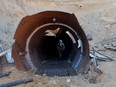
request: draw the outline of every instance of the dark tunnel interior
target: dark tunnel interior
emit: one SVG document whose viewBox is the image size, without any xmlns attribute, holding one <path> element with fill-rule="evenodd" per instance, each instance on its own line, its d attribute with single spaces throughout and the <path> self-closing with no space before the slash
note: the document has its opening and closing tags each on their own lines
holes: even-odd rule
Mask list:
<svg viewBox="0 0 116 87">
<path fill-rule="evenodd" d="M 73 44 L 71 40 L 68 35 L 64 32 L 62 33 L 57 37 L 53 36 L 44 36 L 40 47 L 42 53 L 45 57 L 44 56 L 44 60 L 59 61 L 57 60 L 63 61 L 64 60 L 68 60 L 68 58 L 70 54 L 70 53 L 72 50 L 73 45 L 72 47 Z M 57 47 L 58 43 L 59 40 L 63 40 L 62 41 L 65 46 L 65 48 L 62 53 L 62 54 L 61 58 L 60 55 L 59 55 Z"/>
<path fill-rule="evenodd" d="M 60 26 L 60 29 L 59 26 L 50 26 L 48 27 L 47 27 L 38 31 L 38 32 L 34 34 L 32 38 L 33 38 L 30 42 L 30 52 L 32 52 L 32 54 L 30 54 L 31 57 L 34 65 L 38 67 L 38 73 L 40 74 L 47 73 L 48 76 L 50 72 L 50 74 L 58 72 L 59 72 L 58 69 L 62 70 L 60 72 L 63 73 L 70 72 L 70 73 L 73 72 L 71 75 L 76 74 L 75 70 L 73 69 L 72 64 L 75 58 L 75 55 L 78 49 L 77 50 L 78 46 L 78 43 L 76 43 L 75 36 L 74 36 L 72 31 L 71 31 L 67 28 L 63 26 Z M 75 42 L 71 39 L 73 38 L 75 41 Z M 52 71 L 52 73 L 51 72 L 51 70 L 53 70 L 54 70 L 55 71 Z M 64 74 L 60 74 L 58 75 L 62 75 Z M 79 39 L 77 38 L 76 38 L 77 40 Z M 39 40 L 38 38 L 39 36 Z M 68 68 L 68 72 L 67 70 Z M 54 69 L 57 69 L 55 70 Z M 47 72 L 46 71 L 47 69 Z"/>
</svg>

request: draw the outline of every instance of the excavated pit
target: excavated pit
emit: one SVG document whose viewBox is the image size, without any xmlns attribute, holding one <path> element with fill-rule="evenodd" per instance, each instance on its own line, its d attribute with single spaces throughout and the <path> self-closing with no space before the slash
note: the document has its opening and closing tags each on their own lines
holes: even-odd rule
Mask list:
<svg viewBox="0 0 116 87">
<path fill-rule="evenodd" d="M 69 76 L 76 75 L 79 73 L 77 72 L 82 72 L 89 60 L 89 47 L 87 39 L 74 14 L 67 13 L 63 12 L 53 11 L 45 11 L 47 12 L 43 12 L 30 16 L 28 16 L 22 19 L 22 20 L 18 27 L 14 36 L 15 42 L 13 46 L 13 52 L 12 50 L 14 61 L 15 59 L 15 63 L 18 69 L 23 70 L 30 70 L 30 69 L 36 72 L 36 74 L 40 74 L 41 75 L 45 74 L 49 76 L 55 76 L 53 75 L 60 76 Z"/>
</svg>

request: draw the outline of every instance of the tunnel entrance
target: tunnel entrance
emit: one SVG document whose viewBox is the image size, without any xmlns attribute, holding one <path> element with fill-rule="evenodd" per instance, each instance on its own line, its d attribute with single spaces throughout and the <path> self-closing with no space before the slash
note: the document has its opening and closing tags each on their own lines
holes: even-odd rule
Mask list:
<svg viewBox="0 0 116 87">
<path fill-rule="evenodd" d="M 58 75 L 62 76 L 67 75 L 76 75 L 77 73 L 72 66 L 73 64 L 74 59 L 77 54 L 76 53 L 77 49 L 78 51 L 80 50 L 81 52 L 81 45 L 78 49 L 78 40 L 79 40 L 78 36 L 76 36 L 75 32 L 74 32 L 69 28 L 65 26 L 61 25 L 55 25 L 50 24 L 38 30 L 31 38 L 29 44 L 29 50 L 34 53 L 31 53 L 30 56 L 32 61 L 35 66 L 38 67 L 37 73 L 43 75 L 41 74 L 45 74 L 44 73 L 50 76 L 54 75 Z M 36 55 L 38 56 L 35 56 Z"/>
<path fill-rule="evenodd" d="M 83 31 L 78 23 L 78 22 L 73 14 L 66 13 L 62 12 L 52 11 L 46 11 L 48 12 L 43 12 L 35 15 L 24 18 L 20 24 L 15 34 L 15 42 L 13 46 L 13 57 L 15 61 L 15 63 L 18 69 L 24 69 L 29 70 L 31 69 L 38 74 L 42 75 L 45 74 L 49 76 L 55 76 L 53 75 L 60 76 L 69 76 L 76 75 L 81 71 L 83 70 L 89 59 L 88 54 L 89 56 L 89 51 L 87 39 Z"/>
</svg>

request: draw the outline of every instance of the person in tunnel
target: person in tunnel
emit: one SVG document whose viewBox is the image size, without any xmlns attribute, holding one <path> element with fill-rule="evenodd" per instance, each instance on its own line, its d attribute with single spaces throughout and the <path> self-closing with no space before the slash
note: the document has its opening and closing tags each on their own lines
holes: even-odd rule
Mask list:
<svg viewBox="0 0 116 87">
<path fill-rule="evenodd" d="M 57 48 L 60 59 L 61 58 L 63 53 L 65 49 L 65 45 L 62 40 L 59 40 L 57 44 Z"/>
</svg>

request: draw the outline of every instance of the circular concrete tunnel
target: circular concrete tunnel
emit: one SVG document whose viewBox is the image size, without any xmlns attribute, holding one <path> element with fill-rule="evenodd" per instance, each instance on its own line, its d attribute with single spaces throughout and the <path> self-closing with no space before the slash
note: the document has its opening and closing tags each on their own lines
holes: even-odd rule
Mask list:
<svg viewBox="0 0 116 87">
<path fill-rule="evenodd" d="M 85 67 L 89 60 L 89 47 L 87 39 L 84 32 L 80 26 L 74 14 L 64 12 L 54 11 L 46 11 L 30 16 L 24 17 L 20 23 L 18 27 L 14 36 L 15 42 L 13 46 L 13 49 L 12 54 L 15 61 L 16 67 L 21 70 L 32 70 L 38 74 L 42 75 L 45 74 L 49 76 L 55 76 L 53 75 L 60 76 L 68 76 L 77 75 L 78 73 L 83 71 Z"/>
</svg>

